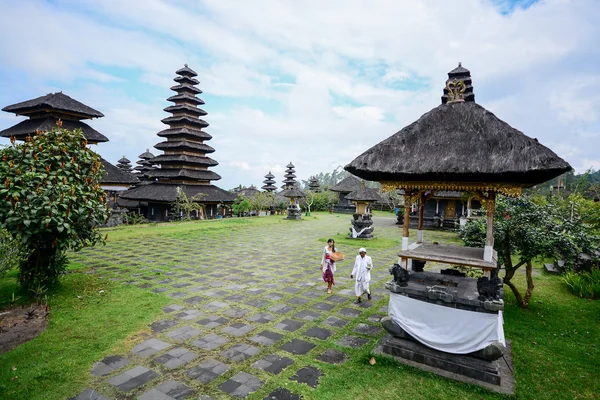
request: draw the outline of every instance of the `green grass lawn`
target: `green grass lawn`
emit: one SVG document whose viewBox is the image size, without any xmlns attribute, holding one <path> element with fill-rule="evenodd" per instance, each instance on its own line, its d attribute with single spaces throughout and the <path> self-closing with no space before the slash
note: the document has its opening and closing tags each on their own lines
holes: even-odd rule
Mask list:
<svg viewBox="0 0 600 400">
<path fill-rule="evenodd" d="M 107 386 L 89 373 L 92 365 L 107 355 L 128 353 L 132 346 L 151 333 L 147 324 L 164 317 L 161 308 L 174 302 L 173 298 L 110 279 L 119 276 L 107 274 L 104 278 L 90 273 L 93 267 L 92 255 L 75 257 L 60 285 L 48 294 L 51 313 L 47 330 L 37 338 L 7 353 L 0 355 L 0 399 L 64 399 L 79 394 L 85 387 Z M 559 277 L 545 274 L 538 264 L 534 280 L 536 287 L 529 309 L 519 309 L 510 290 L 506 286 L 505 331 L 507 339 L 512 341 L 516 383 L 516 399 L 598 399 L 600 385 L 600 302 L 577 298 L 569 293 Z M 247 399 L 261 399 L 280 385 L 309 399 L 501 399 L 508 398 L 471 385 L 456 382 L 379 357 L 374 367 L 369 364 L 370 352 L 381 333 L 362 348 L 350 349 L 337 346 L 334 340 L 319 342 L 318 349 L 337 348 L 350 357 L 343 365 L 315 364 L 314 354 L 295 357 L 296 365 L 317 365 L 324 375 L 316 389 L 288 380 L 297 369 L 288 368 L 276 376 L 258 371 L 258 375 L 266 385 Z M 286 221 L 280 216 L 147 225 L 107 229 L 108 245 L 95 250 L 94 254 L 122 251 L 134 258 L 152 238 L 181 244 L 194 238 L 203 242 L 223 243 L 224 249 L 240 235 L 265 234 L 272 232 L 289 232 L 286 237 L 274 237 L 273 247 L 279 240 L 289 242 L 294 235 L 307 235 L 313 225 L 320 228 L 309 241 L 318 255 L 328 237 L 334 237 L 348 260 L 360 244 L 344 237 L 349 225 L 349 215 L 313 213 L 302 221 Z M 391 225 L 375 231 L 376 240 L 364 242 L 370 252 L 381 255 L 373 260 L 386 270 L 395 261 L 393 254 L 399 246 L 401 231 Z M 25 298 L 16 288 L 14 272 L 0 280 L 0 306 L 7 305 L 13 292 Z M 338 335 L 351 334 L 356 322 L 365 322 L 386 302 L 383 298 L 378 305 L 363 312 L 357 320 L 336 331 Z M 458 242 L 453 232 L 427 232 L 425 236 L 427 241 Z M 203 390 L 217 398 L 224 395 L 212 386 L 197 385 L 194 389 Z M 110 265 L 123 270 L 127 276 L 135 274 L 137 268 L 108 261 Z M 166 272 L 178 262 L 168 260 L 159 267 Z M 525 288 L 524 274 L 517 274 L 515 281 Z M 232 373 L 248 367 L 245 363 L 232 367 Z M 294 257 L 281 254 L 282 259 L 293 263 Z M 131 398 L 114 391 L 114 398 Z M 313 322 L 317 327 L 326 314 Z M 311 309 L 308 304 L 296 310 Z M 294 333 L 289 339 L 302 336 Z M 239 263 L 241 256 L 234 255 Z"/>
</svg>

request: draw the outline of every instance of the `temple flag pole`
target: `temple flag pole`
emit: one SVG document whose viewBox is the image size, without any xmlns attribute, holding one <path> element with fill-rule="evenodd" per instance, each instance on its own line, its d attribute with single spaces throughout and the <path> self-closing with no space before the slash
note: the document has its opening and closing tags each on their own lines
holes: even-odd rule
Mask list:
<svg viewBox="0 0 600 400">
<path fill-rule="evenodd" d="M 494 240 L 493 226 L 495 209 L 495 204 L 496 192 L 489 192 L 489 196 L 486 202 L 486 209 L 487 213 L 486 220 L 486 238 L 484 252 L 484 261 L 492 261 L 493 256 Z M 484 271 L 484 275 L 489 277 L 490 273 L 488 270 Z"/>
<path fill-rule="evenodd" d="M 424 217 L 425 199 L 425 193 L 421 192 L 419 196 L 419 218 L 417 236 L 417 243 L 423 243 L 423 221 Z"/>
</svg>

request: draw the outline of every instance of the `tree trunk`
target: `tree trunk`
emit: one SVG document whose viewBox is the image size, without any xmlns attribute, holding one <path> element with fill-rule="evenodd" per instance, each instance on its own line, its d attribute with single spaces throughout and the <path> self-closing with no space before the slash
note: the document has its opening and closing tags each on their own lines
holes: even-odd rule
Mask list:
<svg viewBox="0 0 600 400">
<path fill-rule="evenodd" d="M 526 272 L 527 288 L 523 304 L 521 305 L 524 309 L 525 308 L 527 307 L 531 298 L 534 288 L 534 286 L 532 274 L 532 266 L 531 261 L 527 261 L 526 266 Z"/>
</svg>

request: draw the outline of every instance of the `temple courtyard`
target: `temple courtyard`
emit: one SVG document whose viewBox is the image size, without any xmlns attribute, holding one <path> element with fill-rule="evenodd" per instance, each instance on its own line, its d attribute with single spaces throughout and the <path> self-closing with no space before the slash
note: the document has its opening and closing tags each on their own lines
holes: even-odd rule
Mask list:
<svg viewBox="0 0 600 400">
<path fill-rule="evenodd" d="M 401 231 L 391 213 L 375 213 L 375 240 L 368 241 L 346 240 L 351 215 L 314 213 L 300 221 L 288 221 L 279 216 L 135 226 L 107 229 L 108 244 L 70 254 L 71 268 L 57 293 L 51 294 L 48 303 L 52 307 L 48 329 L 38 338 L 0 356 L 0 389 L 12 398 L 35 399 L 219 399 L 223 398 L 274 399 L 485 399 L 508 398 L 478 387 L 445 379 L 376 355 L 373 361 L 371 352 L 385 332 L 378 321 L 387 314 L 388 291 L 383 288 L 400 247 Z M 570 296 L 559 278 L 536 269 L 536 290 L 529 310 L 518 309 L 510 292 L 506 291 L 505 328 L 507 340 L 512 341 L 517 398 L 569 398 L 592 399 L 600 390 L 598 375 L 600 334 L 598 327 L 599 304 Z M 374 263 L 371 301 L 356 305 L 350 272 L 359 247 L 365 246 Z M 347 258 L 338 263 L 333 294 L 327 295 L 319 268 L 323 247 L 330 236 Z M 454 232 L 426 231 L 426 240 L 459 243 Z"/>
</svg>

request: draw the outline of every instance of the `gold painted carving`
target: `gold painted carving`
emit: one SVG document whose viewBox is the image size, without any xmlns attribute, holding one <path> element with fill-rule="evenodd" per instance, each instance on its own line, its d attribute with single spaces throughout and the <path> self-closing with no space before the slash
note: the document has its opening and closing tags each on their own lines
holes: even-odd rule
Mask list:
<svg viewBox="0 0 600 400">
<path fill-rule="evenodd" d="M 496 192 L 511 197 L 520 197 L 522 194 L 522 186 L 508 183 L 480 183 L 458 182 L 423 182 L 389 181 L 381 181 L 382 192 L 386 192 L 398 189 L 403 189 L 406 191 L 418 190 L 417 191 L 431 190 L 435 192 L 445 190 L 450 191 L 473 192 Z"/>
<path fill-rule="evenodd" d="M 464 102 L 464 93 L 466 89 L 466 84 L 461 80 L 456 79 L 447 82 L 446 86 L 448 93 L 448 103 L 457 102 Z"/>
</svg>

